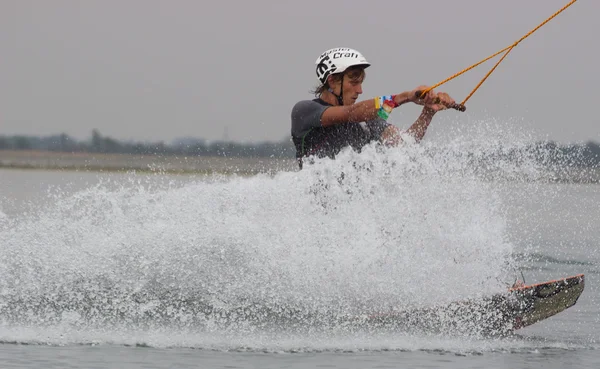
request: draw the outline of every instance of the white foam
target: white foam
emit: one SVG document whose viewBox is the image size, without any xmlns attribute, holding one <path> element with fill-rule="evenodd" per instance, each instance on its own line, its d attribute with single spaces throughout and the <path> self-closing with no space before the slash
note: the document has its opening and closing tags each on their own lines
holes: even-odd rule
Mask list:
<svg viewBox="0 0 600 369">
<path fill-rule="evenodd" d="M 210 177 L 187 184 L 123 182 L 108 181 L 67 196 L 56 196 L 52 205 L 32 214 L 24 214 L 0 232 L 0 250 L 4 256 L 0 262 L 0 297 L 68 296 L 72 304 L 90 304 L 75 286 L 85 285 L 97 307 L 111 305 L 114 311 L 135 317 L 152 308 L 152 301 L 137 305 L 126 296 L 134 292 L 176 290 L 180 293 L 199 294 L 214 306 L 234 307 L 247 301 L 344 313 L 356 313 L 366 308 L 378 310 L 410 306 L 429 306 L 502 291 L 513 274 L 512 245 L 507 238 L 506 217 L 498 191 L 503 181 L 537 178 L 544 174 L 526 154 L 517 162 L 497 157 L 499 142 L 484 141 L 478 144 L 453 142 L 438 147 L 424 143 L 387 150 L 372 146 L 359 155 L 347 149 L 336 160 L 322 159 L 300 171 L 245 177 Z M 88 318 L 71 306 L 62 317 L 62 323 L 85 328 Z M 172 308 L 179 320 L 189 319 L 174 301 Z M 124 319 L 123 328 L 136 328 L 136 319 Z M 101 291 L 101 285 L 111 286 L 111 293 Z"/>
</svg>

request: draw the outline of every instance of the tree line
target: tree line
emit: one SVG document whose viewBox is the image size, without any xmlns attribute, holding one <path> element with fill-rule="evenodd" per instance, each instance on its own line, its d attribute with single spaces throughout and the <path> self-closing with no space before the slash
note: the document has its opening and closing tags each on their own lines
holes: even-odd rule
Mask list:
<svg viewBox="0 0 600 369">
<path fill-rule="evenodd" d="M 0 136 L 0 150 L 37 150 L 59 152 L 81 152 L 153 155 L 176 155 L 262 157 L 293 158 L 296 153 L 291 140 L 283 140 L 279 142 L 243 143 L 224 141 L 209 142 L 203 139 L 188 138 L 176 140 L 172 144 L 167 144 L 162 141 L 156 142 L 142 142 L 120 141 L 100 134 L 99 130 L 93 130 L 90 140 L 77 140 L 65 134 L 42 137 L 18 135 L 14 136 Z"/>
<path fill-rule="evenodd" d="M 0 150 L 34 150 L 62 152 L 118 153 L 123 154 L 158 155 L 214 156 L 291 158 L 295 157 L 295 149 L 290 139 L 285 139 L 278 142 L 246 143 L 227 141 L 219 141 L 209 142 L 203 139 L 188 138 L 176 140 L 168 145 L 163 142 L 136 142 L 120 141 L 100 134 L 99 130 L 94 130 L 89 140 L 77 140 L 65 134 L 55 135 L 42 137 L 21 135 L 7 136 L 0 135 Z M 540 142 L 533 144 L 530 148 L 539 161 L 549 164 L 560 164 L 580 166 L 593 166 L 600 167 L 600 144 L 591 141 L 584 144 L 570 145 L 562 145 L 552 142 Z M 516 149 L 507 152 L 490 153 L 491 156 L 513 156 L 518 160 L 519 153 Z"/>
</svg>

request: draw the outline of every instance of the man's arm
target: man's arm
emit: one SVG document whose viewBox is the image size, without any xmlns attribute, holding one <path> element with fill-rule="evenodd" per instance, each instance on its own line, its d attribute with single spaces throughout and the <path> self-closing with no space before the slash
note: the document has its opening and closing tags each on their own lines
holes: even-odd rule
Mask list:
<svg viewBox="0 0 600 369">
<path fill-rule="evenodd" d="M 393 101 L 397 107 L 408 102 L 413 102 L 419 105 L 422 105 L 429 109 L 424 111 L 419 118 L 408 131 L 415 134 L 415 138 L 419 140 L 423 137 L 434 113 L 439 110 L 443 110 L 452 105 L 454 101 L 448 94 L 444 93 L 437 94 L 434 90 L 430 91 L 424 96 L 417 97 L 417 91 L 423 91 L 428 86 L 421 86 L 416 89 L 411 91 L 407 91 L 393 96 Z M 369 121 L 377 118 L 379 109 L 376 103 L 377 98 L 364 101 L 350 105 L 329 107 L 323 113 L 321 117 L 321 126 L 325 127 L 337 124 Z M 433 109 L 433 114 L 427 115 L 428 111 Z"/>
<path fill-rule="evenodd" d="M 416 142 L 420 142 L 423 138 L 432 119 L 436 112 L 435 110 L 427 106 L 423 108 L 423 109 L 420 115 L 417 119 L 409 128 L 406 132 L 415 138 Z"/>
<path fill-rule="evenodd" d="M 379 108 L 376 106 L 375 99 L 370 99 L 350 105 L 338 106 L 333 106 L 326 109 L 321 116 L 321 125 L 325 127 L 343 123 L 355 123 L 372 120 L 378 118 L 378 114 Z M 393 99 L 396 104 L 396 107 L 411 101 L 412 91 L 408 91 L 397 95 L 393 95 Z"/>
<path fill-rule="evenodd" d="M 455 103 L 453 99 L 446 93 L 439 93 L 434 103 L 424 103 L 424 107 L 420 115 L 414 123 L 409 128 L 406 132 L 415 138 L 416 142 L 420 142 L 423 138 L 436 112 L 447 109 Z M 390 146 L 395 146 L 402 142 L 400 135 L 401 131 L 397 127 L 389 125 L 384 131 L 381 136 L 381 141 Z"/>
<path fill-rule="evenodd" d="M 406 132 L 411 135 L 415 138 L 416 142 L 420 142 L 424 136 L 430 123 L 431 123 L 433 116 L 439 111 L 448 109 L 454 105 L 455 101 L 446 93 L 439 93 L 434 104 L 425 104 L 421 114 L 415 122 Z"/>
<path fill-rule="evenodd" d="M 424 107 L 421 114 L 413 124 L 405 132 L 414 137 L 416 142 L 420 142 L 424 136 L 428 127 L 429 126 L 436 111 L 428 107 Z M 388 146 L 396 146 L 402 142 L 401 136 L 400 135 L 402 131 L 397 127 L 393 125 L 389 125 L 383 132 L 381 136 L 381 141 Z"/>
</svg>

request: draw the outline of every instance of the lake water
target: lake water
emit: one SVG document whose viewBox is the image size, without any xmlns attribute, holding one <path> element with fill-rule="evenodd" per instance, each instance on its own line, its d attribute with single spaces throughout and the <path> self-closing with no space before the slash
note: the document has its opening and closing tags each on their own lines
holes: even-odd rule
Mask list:
<svg viewBox="0 0 600 369">
<path fill-rule="evenodd" d="M 425 145 L 389 152 L 383 159 L 373 148 L 358 156 L 348 152 L 335 162 L 324 160 L 302 170 L 252 176 L 207 176 L 0 169 L 0 360 L 2 368 L 389 368 L 596 368 L 600 366 L 600 306 L 598 282 L 600 270 L 600 184 L 551 183 L 542 169 L 524 153 L 520 162 L 475 160 L 452 150 L 429 150 Z M 586 289 L 575 306 L 547 320 L 500 338 L 455 330 L 441 332 L 354 330 L 339 325 L 319 326 L 309 319 L 285 319 L 269 326 L 261 310 L 251 310 L 256 304 L 298 311 L 298 316 L 358 314 L 363 310 L 433 305 L 500 292 L 522 275 L 528 284 L 585 273 Z M 245 311 L 241 316 L 216 316 L 215 311 Z"/>
</svg>

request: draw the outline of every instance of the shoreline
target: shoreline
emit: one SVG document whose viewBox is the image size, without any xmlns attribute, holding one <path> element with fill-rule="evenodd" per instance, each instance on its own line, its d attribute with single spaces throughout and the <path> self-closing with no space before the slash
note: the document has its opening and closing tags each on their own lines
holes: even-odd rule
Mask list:
<svg viewBox="0 0 600 369">
<path fill-rule="evenodd" d="M 230 174 L 251 175 L 255 174 L 297 170 L 297 165 L 294 159 L 222 157 L 151 155 L 90 153 L 77 152 L 73 153 L 29 150 L 0 150 L 0 169 L 40 170 L 75 171 L 104 172 L 131 172 L 175 174 Z"/>
</svg>

